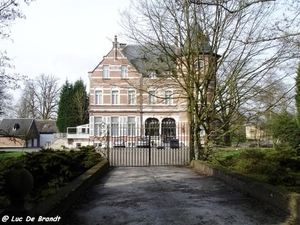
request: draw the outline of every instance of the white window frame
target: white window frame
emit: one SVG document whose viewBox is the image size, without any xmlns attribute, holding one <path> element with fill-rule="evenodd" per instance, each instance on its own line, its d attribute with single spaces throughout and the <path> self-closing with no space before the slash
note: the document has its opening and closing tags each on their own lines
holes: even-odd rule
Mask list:
<svg viewBox="0 0 300 225">
<path fill-rule="evenodd" d="M 106 128 L 103 122 L 103 118 L 100 116 L 94 116 L 94 136 L 102 136 L 106 129 Z"/>
<path fill-rule="evenodd" d="M 103 90 L 101 89 L 96 89 L 94 93 L 94 103 L 95 105 L 99 105 L 103 104 Z M 101 94 L 96 93 L 98 92 Z"/>
<path fill-rule="evenodd" d="M 110 135 L 114 137 L 119 136 L 120 126 L 120 117 L 118 116 L 112 116 L 111 119 L 111 131 Z M 113 121 L 115 119 L 118 121 Z"/>
<path fill-rule="evenodd" d="M 153 90 L 149 90 L 148 94 L 149 92 L 148 97 L 148 104 L 151 105 L 156 104 L 156 102 L 155 91 Z"/>
<path fill-rule="evenodd" d="M 121 65 L 121 78 L 128 78 L 128 66 L 126 65 Z"/>
<path fill-rule="evenodd" d="M 172 96 L 173 94 L 172 90 L 165 90 L 165 105 L 169 105 L 173 104 L 173 100 Z"/>
<path fill-rule="evenodd" d="M 127 131 L 128 129 L 127 133 L 128 131 L 128 136 L 133 137 L 131 136 L 136 136 L 137 125 L 136 122 L 136 117 L 134 116 L 128 116 L 127 119 L 128 127 Z M 130 121 L 131 120 L 133 121 Z"/>
<path fill-rule="evenodd" d="M 128 92 L 127 96 L 128 102 L 127 100 L 128 105 L 135 105 L 136 103 L 136 91 L 133 89 L 129 89 Z"/>
<path fill-rule="evenodd" d="M 103 78 L 109 78 L 110 76 L 110 69 L 109 65 L 103 65 L 103 69 L 102 74 Z"/>
<path fill-rule="evenodd" d="M 120 104 L 120 91 L 117 89 L 112 89 L 111 92 L 111 105 L 116 105 Z M 116 95 L 114 94 L 115 92 L 116 94 Z"/>
</svg>

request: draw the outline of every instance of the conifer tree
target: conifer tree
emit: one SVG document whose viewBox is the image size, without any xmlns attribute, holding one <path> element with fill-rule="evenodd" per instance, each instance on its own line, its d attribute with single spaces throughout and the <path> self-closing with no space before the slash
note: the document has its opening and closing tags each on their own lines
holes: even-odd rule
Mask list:
<svg viewBox="0 0 300 225">
<path fill-rule="evenodd" d="M 88 112 L 89 100 L 88 95 L 86 91 L 86 87 L 83 81 L 81 79 L 72 84 L 66 81 L 62 88 L 60 95 L 60 100 L 58 106 L 58 110 L 57 121 L 56 123 L 60 133 L 66 133 L 68 127 L 74 127 L 88 123 Z"/>
<path fill-rule="evenodd" d="M 64 133 L 68 132 L 67 131 L 67 127 L 72 127 L 76 125 L 74 112 L 73 101 L 72 101 L 74 90 L 73 85 L 66 81 L 61 90 L 59 103 L 58 105 L 58 109 L 57 120 L 56 124 L 58 128 L 59 132 Z"/>
</svg>

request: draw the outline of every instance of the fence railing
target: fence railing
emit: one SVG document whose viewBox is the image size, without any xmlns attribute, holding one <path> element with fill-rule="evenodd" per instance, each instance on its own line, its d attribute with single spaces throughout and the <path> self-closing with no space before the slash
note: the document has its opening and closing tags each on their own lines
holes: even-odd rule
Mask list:
<svg viewBox="0 0 300 225">
<path fill-rule="evenodd" d="M 106 137 L 99 137 L 99 141 L 102 141 L 100 149 L 101 153 L 109 160 L 111 166 L 146 166 L 153 165 L 151 166 L 182 165 L 188 165 L 190 161 L 188 138 L 188 123 L 176 123 L 165 124 L 154 123 L 152 124 L 144 124 L 138 127 L 132 124 L 112 124 L 107 127 Z M 97 146 L 97 138 L 95 138 L 95 143 Z"/>
<path fill-rule="evenodd" d="M 107 134 L 108 146 L 116 148 L 119 147 L 128 148 L 132 147 L 143 148 L 154 147 L 159 149 L 166 148 L 172 148 L 187 147 L 189 146 L 188 129 L 188 123 L 171 123 L 169 124 L 165 123 L 143 124 L 139 127 L 133 124 L 127 124 L 112 124 L 107 126 Z"/>
<path fill-rule="evenodd" d="M 189 154 L 189 148 L 186 147 L 182 148 L 166 148 L 162 149 L 152 148 L 113 148 L 108 150 L 108 159 L 111 166 L 161 166 L 180 165 L 178 166 L 184 165 L 188 165 L 190 161 Z"/>
</svg>

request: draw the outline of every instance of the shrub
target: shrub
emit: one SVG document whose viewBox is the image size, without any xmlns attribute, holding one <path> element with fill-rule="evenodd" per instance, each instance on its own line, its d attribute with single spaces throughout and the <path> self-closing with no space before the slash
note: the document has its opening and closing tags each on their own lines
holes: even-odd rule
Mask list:
<svg viewBox="0 0 300 225">
<path fill-rule="evenodd" d="M 6 158 L 0 161 L 0 196 L 2 196 L 0 200 L 0 209 L 6 208 L 9 204 L 7 191 L 5 189 L 4 182 L 5 178 L 16 162 L 21 162 L 27 170 L 28 170 L 32 173 L 34 180 L 34 186 L 30 193 L 30 201 L 35 204 L 45 199 L 56 192 L 60 188 L 68 183 L 102 160 L 100 154 L 96 153 L 95 148 L 89 146 L 80 148 L 80 150 L 62 151 L 55 151 L 48 149 L 36 152 L 28 153 L 17 158 Z"/>
<path fill-rule="evenodd" d="M 211 164 L 223 167 L 228 167 L 235 164 L 237 159 L 237 155 L 241 154 L 242 151 L 238 150 L 233 150 L 227 151 L 223 150 L 221 151 L 215 152 L 210 155 L 208 159 L 208 160 Z"/>
<path fill-rule="evenodd" d="M 220 166 L 231 171 L 237 172 L 250 177 L 266 182 L 270 184 L 286 188 L 288 190 L 300 192 L 300 158 L 297 154 L 296 150 L 289 147 L 283 148 L 282 148 L 274 150 L 275 149 L 267 150 L 255 149 L 240 151 L 234 155 L 230 152 L 225 153 L 222 151 L 212 154 L 210 159 L 210 163 L 214 165 Z"/>
</svg>

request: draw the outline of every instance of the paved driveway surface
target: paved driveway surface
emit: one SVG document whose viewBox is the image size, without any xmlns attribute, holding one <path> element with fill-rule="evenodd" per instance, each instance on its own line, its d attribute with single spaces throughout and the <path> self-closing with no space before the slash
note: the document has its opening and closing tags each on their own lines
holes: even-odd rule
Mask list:
<svg viewBox="0 0 300 225">
<path fill-rule="evenodd" d="M 65 224 L 75 225 L 79 224 L 100 225 L 118 225 L 123 224 L 136 225 L 140 224 L 159 225 L 172 225 L 176 224 L 185 225 L 227 225 L 271 225 L 288 224 L 288 216 L 278 209 L 243 194 L 234 189 L 223 182 L 214 178 L 200 175 L 188 168 L 183 167 L 119 167 L 111 170 L 105 177 L 101 179 L 92 187 L 85 194 L 70 210 L 65 217 Z"/>
</svg>

